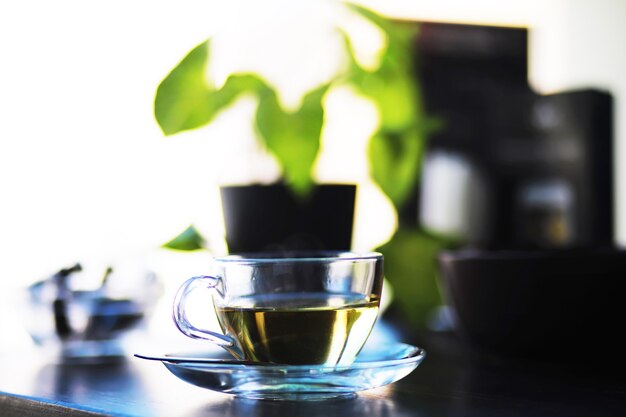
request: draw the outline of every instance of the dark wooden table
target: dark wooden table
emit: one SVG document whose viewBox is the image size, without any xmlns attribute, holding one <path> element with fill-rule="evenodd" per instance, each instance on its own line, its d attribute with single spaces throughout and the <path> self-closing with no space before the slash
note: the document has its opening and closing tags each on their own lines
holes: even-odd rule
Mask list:
<svg viewBox="0 0 626 417">
<path fill-rule="evenodd" d="M 362 393 L 356 399 L 305 403 L 242 400 L 189 385 L 177 379 L 160 364 L 131 358 L 117 364 L 84 366 L 56 365 L 43 363 L 36 358 L 15 354 L 0 356 L 0 416 L 112 415 L 117 416 L 206 416 L 259 417 L 273 415 L 316 417 L 346 416 L 480 416 L 484 417 L 531 416 L 626 416 L 626 378 L 618 374 L 600 375 L 572 364 L 560 365 L 508 359 L 472 353 L 452 334 L 435 334 L 423 337 L 420 344 L 428 350 L 428 357 L 411 375 L 393 385 Z"/>
</svg>

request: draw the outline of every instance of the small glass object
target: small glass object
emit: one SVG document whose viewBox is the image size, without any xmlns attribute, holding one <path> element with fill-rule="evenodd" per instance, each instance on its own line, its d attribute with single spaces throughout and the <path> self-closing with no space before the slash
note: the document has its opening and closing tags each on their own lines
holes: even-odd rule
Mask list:
<svg viewBox="0 0 626 417">
<path fill-rule="evenodd" d="M 66 362 L 98 362 L 120 359 L 125 353 L 121 340 L 131 331 L 138 328 L 145 320 L 163 291 L 154 273 L 144 270 L 137 276 L 123 271 L 119 273 L 109 266 L 99 277 L 98 282 L 94 283 L 89 281 L 80 263 L 69 268 L 65 268 L 46 279 L 35 283 L 28 287 L 22 304 L 24 324 L 34 342 L 43 348 L 54 358 Z M 126 285 L 119 285 L 123 280 Z"/>
</svg>

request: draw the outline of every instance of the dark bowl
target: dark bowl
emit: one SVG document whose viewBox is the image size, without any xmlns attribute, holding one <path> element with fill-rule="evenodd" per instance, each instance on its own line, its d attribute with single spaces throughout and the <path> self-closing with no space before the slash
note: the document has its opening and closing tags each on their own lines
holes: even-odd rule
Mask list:
<svg viewBox="0 0 626 417">
<path fill-rule="evenodd" d="M 623 335 L 626 316 L 626 250 L 612 249 L 558 251 L 484 251 L 468 250 L 445 252 L 439 255 L 442 288 L 446 301 L 455 311 L 457 329 L 476 347 L 495 352 L 552 359 L 596 360 L 601 359 L 615 360 L 624 357 L 626 345 Z"/>
</svg>

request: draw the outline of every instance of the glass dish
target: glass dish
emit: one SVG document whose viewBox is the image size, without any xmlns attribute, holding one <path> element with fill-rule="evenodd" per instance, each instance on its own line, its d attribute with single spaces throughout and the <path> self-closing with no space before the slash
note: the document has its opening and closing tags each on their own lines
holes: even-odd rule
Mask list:
<svg viewBox="0 0 626 417">
<path fill-rule="evenodd" d="M 386 345 L 366 346 L 351 365 L 328 367 L 317 365 L 283 365 L 235 361 L 225 352 L 217 352 L 209 358 L 205 355 L 176 355 L 170 354 L 161 356 L 137 354 L 135 356 L 144 359 L 161 361 L 169 371 L 182 380 L 197 386 L 219 392 L 250 399 L 283 400 L 320 400 L 355 396 L 356 392 L 380 387 L 397 381 L 411 373 L 425 358 L 425 350 L 401 342 Z"/>
<path fill-rule="evenodd" d="M 141 264 L 121 263 L 105 268 L 97 264 L 90 264 L 85 268 L 80 264 L 61 270 L 48 278 L 34 283 L 22 292 L 17 304 L 20 318 L 35 344 L 42 348 L 42 353 L 54 362 L 71 363 L 97 363 L 123 360 L 127 353 L 124 346 L 128 339 L 140 330 L 150 316 L 162 292 L 162 286 L 155 273 L 147 269 Z"/>
</svg>

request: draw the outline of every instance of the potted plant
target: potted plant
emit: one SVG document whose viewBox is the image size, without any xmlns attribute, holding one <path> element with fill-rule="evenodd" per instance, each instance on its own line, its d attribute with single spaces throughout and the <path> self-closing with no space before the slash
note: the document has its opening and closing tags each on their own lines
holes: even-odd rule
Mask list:
<svg viewBox="0 0 626 417">
<path fill-rule="evenodd" d="M 383 35 L 384 44 L 374 65 L 366 65 L 357 57 L 358 44 L 348 31 L 336 26 L 342 40 L 343 63 L 333 76 L 304 94 L 296 108 L 286 109 L 276 88 L 261 71 L 237 71 L 229 74 L 220 85 L 207 78 L 207 69 L 212 63 L 212 38 L 193 48 L 163 80 L 157 90 L 154 109 L 157 121 L 166 136 L 207 125 L 212 122 L 220 112 L 243 95 L 253 96 L 256 102 L 254 124 L 258 140 L 277 160 L 282 172 L 282 183 L 270 185 L 253 184 L 243 187 L 222 187 L 222 201 L 226 226 L 226 238 L 230 251 L 307 247 L 316 246 L 327 249 L 350 249 L 355 186 L 315 184 L 312 173 L 314 164 L 319 153 L 325 114 L 324 97 L 335 88 L 348 86 L 364 99 L 374 103 L 378 114 L 378 123 L 375 131 L 369 140 L 368 155 L 370 175 L 397 210 L 401 210 L 416 187 L 426 134 L 434 127 L 433 121 L 424 114 L 414 70 L 413 45 L 417 30 L 416 22 L 399 22 L 386 19 L 371 11 L 352 4 L 336 3 L 337 10 L 376 28 Z M 188 250 L 200 249 L 205 246 L 204 238 L 192 226 L 166 244 L 168 248 Z M 405 246 L 410 245 L 408 252 L 412 257 L 416 230 L 404 231 L 401 223 L 396 237 L 381 249 L 407 254 Z M 387 264 L 388 269 L 399 275 L 407 272 L 407 258 L 391 255 Z M 340 236 L 331 237 L 322 229 L 325 223 Z M 410 285 L 405 304 L 410 307 L 414 293 Z M 438 303 L 439 297 L 430 291 L 428 305 Z M 257 236 L 239 236 L 240 231 L 259 231 Z M 295 226 L 309 225 L 305 230 L 292 231 Z M 431 263 L 434 255 L 424 262 Z"/>
<path fill-rule="evenodd" d="M 343 214 L 341 220 L 330 226 L 337 231 L 342 223 L 352 228 L 352 209 L 337 207 L 340 203 L 350 206 L 354 205 L 354 186 L 315 184 L 312 175 L 313 165 L 319 152 L 325 110 L 323 100 L 328 91 L 339 86 L 349 86 L 377 105 L 380 121 L 378 129 L 370 141 L 369 150 L 372 177 L 398 208 L 413 189 L 417 179 L 424 134 L 424 119 L 417 86 L 413 73 L 410 43 L 415 35 L 416 25 L 394 23 L 358 6 L 338 3 L 344 13 L 350 13 L 374 26 L 384 34 L 386 45 L 375 68 L 367 68 L 356 58 L 354 41 L 349 33 L 337 26 L 343 40 L 345 64 L 329 81 L 307 92 L 298 108 L 286 110 L 275 87 L 259 72 L 239 72 L 230 74 L 220 87 L 207 78 L 207 67 L 211 65 L 211 38 L 193 48 L 163 80 L 157 90 L 154 109 L 156 119 L 164 133 L 169 136 L 183 131 L 197 128 L 212 122 L 219 113 L 240 97 L 247 94 L 255 98 L 257 102 L 254 123 L 258 138 L 262 144 L 276 159 L 281 167 L 283 180 L 281 184 L 269 186 L 254 184 L 249 187 L 221 187 L 227 227 L 227 241 L 231 250 L 247 250 L 254 247 L 240 241 L 232 229 L 251 229 L 239 225 L 238 207 L 251 204 L 252 194 L 256 196 L 268 192 L 268 197 L 257 201 L 281 202 L 294 206 L 288 209 L 265 207 L 262 211 L 266 223 L 271 212 L 278 213 L 278 224 L 303 225 L 302 218 L 310 219 L 314 210 L 306 208 L 306 203 L 317 207 L 318 213 L 324 206 L 333 211 L 322 212 L 319 218 L 332 219 L 332 214 Z M 201 241 L 190 228 L 180 239 L 176 239 L 169 245 L 187 249 L 197 247 Z M 349 249 L 350 239 L 342 229 L 339 237 L 326 239 L 320 246 L 332 249 Z M 286 221 L 286 213 L 293 213 L 296 206 L 302 206 L 302 216 L 296 215 L 292 221 Z M 303 232 L 322 231 L 320 223 Z M 247 210 L 243 217 L 251 216 L 251 210 Z M 333 202 L 324 205 L 326 199 Z"/>
</svg>

